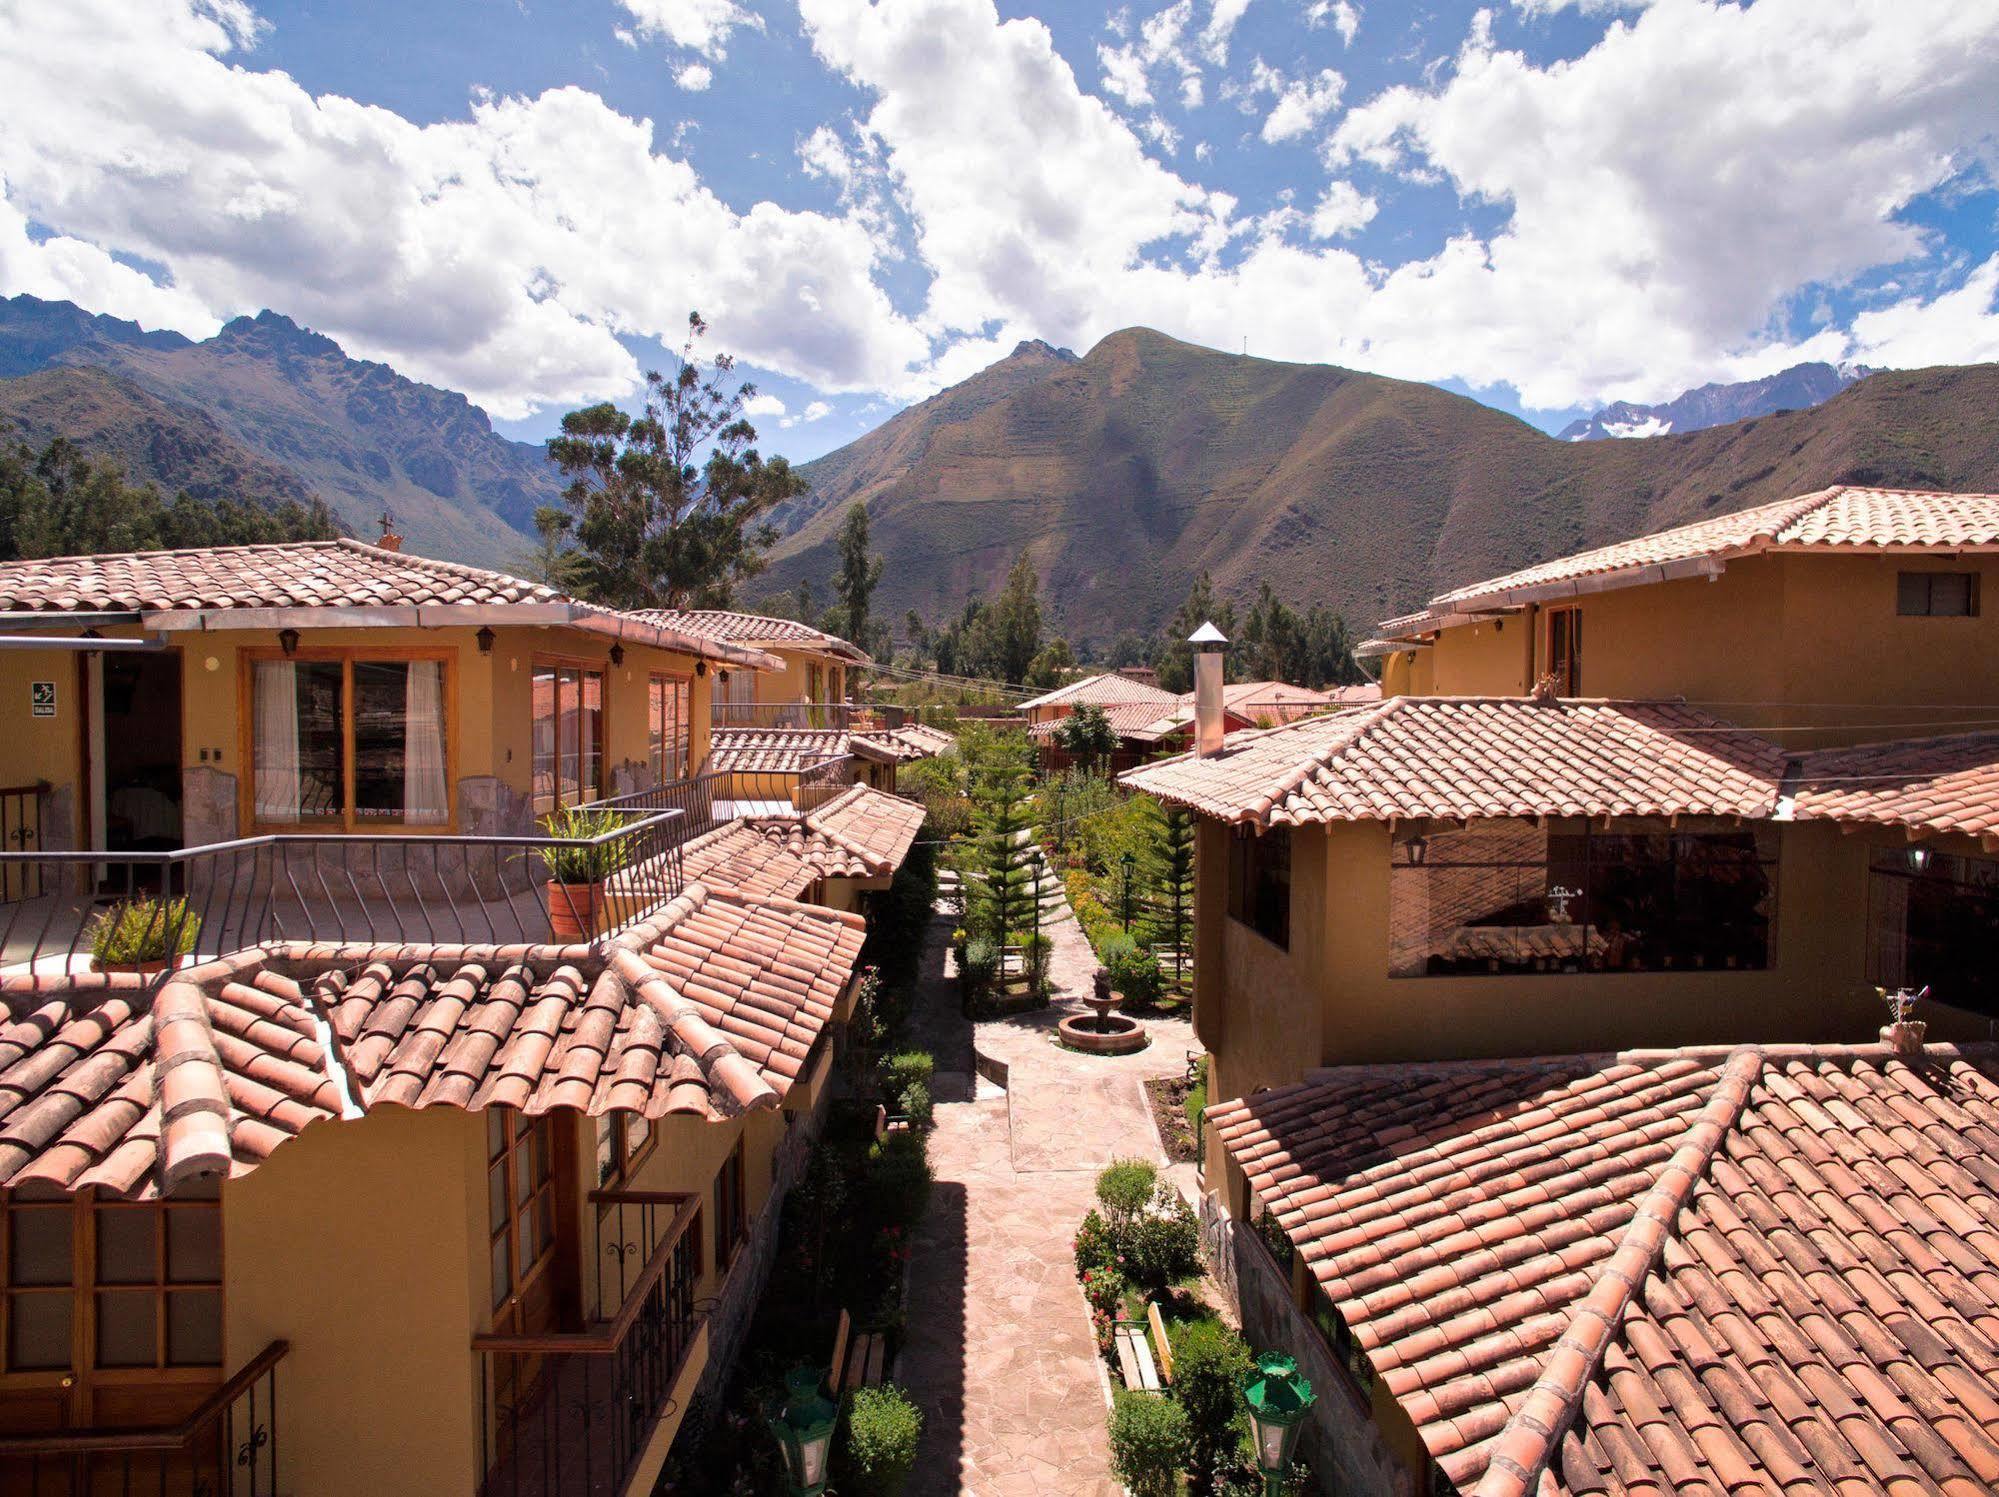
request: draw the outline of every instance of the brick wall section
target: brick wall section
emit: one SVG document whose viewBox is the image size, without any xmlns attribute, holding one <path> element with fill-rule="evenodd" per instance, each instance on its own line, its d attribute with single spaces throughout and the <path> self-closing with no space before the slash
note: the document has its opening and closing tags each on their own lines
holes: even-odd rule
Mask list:
<svg viewBox="0 0 1999 1497">
<path fill-rule="evenodd" d="M 1244 1336 L 1254 1351 L 1279 1350 L 1294 1357 L 1319 1396 L 1300 1439 L 1300 1451 L 1313 1470 L 1317 1489 L 1329 1497 L 1417 1497 L 1416 1477 L 1387 1450 L 1374 1423 L 1340 1390 L 1345 1374 L 1336 1367 L 1315 1328 L 1295 1306 L 1290 1286 L 1260 1243 L 1223 1210 L 1218 1196 L 1210 1191 L 1200 1199 L 1202 1250 L 1212 1271 L 1237 1308 Z"/>
</svg>

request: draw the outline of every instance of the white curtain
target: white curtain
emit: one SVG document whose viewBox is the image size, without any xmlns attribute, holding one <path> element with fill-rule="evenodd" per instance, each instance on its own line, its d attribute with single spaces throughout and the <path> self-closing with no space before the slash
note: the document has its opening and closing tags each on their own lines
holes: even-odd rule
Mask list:
<svg viewBox="0 0 1999 1497">
<path fill-rule="evenodd" d="M 299 820 L 301 798 L 297 678 L 293 661 L 256 661 L 254 679 L 254 775 L 256 820 L 268 824 L 293 824 Z"/>
<path fill-rule="evenodd" d="M 405 788 L 404 819 L 408 824 L 436 824 L 447 820 L 448 797 L 441 685 L 442 665 L 436 661 L 414 661 L 409 664 L 406 695 Z"/>
</svg>

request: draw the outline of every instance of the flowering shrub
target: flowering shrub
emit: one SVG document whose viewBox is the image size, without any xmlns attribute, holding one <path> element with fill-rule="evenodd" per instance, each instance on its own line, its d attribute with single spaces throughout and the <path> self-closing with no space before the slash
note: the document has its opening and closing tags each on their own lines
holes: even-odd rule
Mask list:
<svg viewBox="0 0 1999 1497">
<path fill-rule="evenodd" d="M 1117 1256 L 1117 1245 L 1109 1227 L 1100 1213 L 1093 1208 L 1083 1218 L 1073 1243 L 1073 1251 L 1079 1275 L 1094 1269 L 1114 1267 Z"/>
</svg>

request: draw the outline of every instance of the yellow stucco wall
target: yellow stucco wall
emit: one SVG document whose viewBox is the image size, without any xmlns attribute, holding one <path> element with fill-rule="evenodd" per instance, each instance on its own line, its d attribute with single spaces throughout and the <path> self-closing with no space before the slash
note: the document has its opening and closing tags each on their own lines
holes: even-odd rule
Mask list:
<svg viewBox="0 0 1999 1497">
<path fill-rule="evenodd" d="M 482 1118 L 442 1106 L 418 1112 L 388 1107 L 363 1120 L 315 1125 L 224 1191 L 226 1365 L 239 1366 L 276 1338 L 287 1338 L 292 1350 L 280 1369 L 282 1490 L 310 1497 L 341 1492 L 467 1494 L 476 1488 L 476 1361 L 469 1344 L 483 1309 L 485 1192 Z"/>
<path fill-rule="evenodd" d="M 74 786 L 80 761 L 79 734 L 81 724 L 77 655 L 39 650 L 0 650 L 0 720 L 7 728 L 0 736 L 0 785 L 15 786 L 45 781 L 54 786 Z M 45 719 L 31 716 L 31 683 L 50 680 L 56 684 L 56 715 Z"/>
<path fill-rule="evenodd" d="M 1784 731 L 1782 742 L 1795 748 L 1950 730 L 1951 718 L 1977 715 L 1936 709 L 1994 701 L 1999 681 L 1999 559 L 1786 554 L 1743 558 L 1713 580 L 1690 578 L 1584 595 L 1575 601 L 1582 615 L 1581 695 L 1595 697 L 1647 698 L 1683 696 L 1730 720 Z M 1535 606 L 1520 614 L 1441 630 L 1433 647 L 1388 657 L 1382 674 L 1385 694 L 1523 694 L 1547 662 L 1547 607 Z M 1896 610 L 1900 571 L 1978 571 L 1982 606 L 1974 618 L 1900 617 Z M 1531 662 L 1524 649 L 1530 636 L 1536 645 Z"/>
</svg>

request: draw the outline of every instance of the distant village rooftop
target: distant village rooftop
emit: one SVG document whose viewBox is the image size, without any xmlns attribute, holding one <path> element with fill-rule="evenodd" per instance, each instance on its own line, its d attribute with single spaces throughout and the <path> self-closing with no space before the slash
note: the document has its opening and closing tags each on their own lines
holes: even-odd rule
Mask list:
<svg viewBox="0 0 1999 1497">
<path fill-rule="evenodd" d="M 227 628 L 563 625 L 753 669 L 780 670 L 779 658 L 717 633 L 668 621 L 668 616 L 618 612 L 503 573 L 417 556 L 346 538 L 335 540 L 48 558 L 0 563 L 0 612 L 106 622 L 102 615 L 121 615 L 151 631 Z"/>
<path fill-rule="evenodd" d="M 1381 622 L 1363 654 L 1379 654 L 1382 645 L 1530 603 L 1681 577 L 1716 575 L 1734 558 L 1775 552 L 1850 553 L 1999 552 L 1999 494 L 1885 489 L 1842 485 L 1581 552 L 1439 594 L 1421 611 Z"/>
<path fill-rule="evenodd" d="M 1472 1497 L 1689 1492 L 1991 1493 L 1999 1480 L 1999 1048 L 1982 1045 L 1903 1055 L 1882 1046 L 1658 1050 L 1609 1055 L 1333 1068 L 1210 1109 L 1207 1121 L 1307 1270 L 1307 1285 L 1352 1337 L 1355 1376 L 1382 1384 L 1409 1417 L 1442 1475 Z"/>
<path fill-rule="evenodd" d="M 1157 703 L 1161 714 L 1173 709 L 1181 701 L 1178 696 L 1153 684 L 1115 673 L 1100 673 L 1069 682 L 1048 692 L 1018 704 L 1018 710 L 1025 712 L 1059 706 L 1130 704 Z"/>
</svg>

